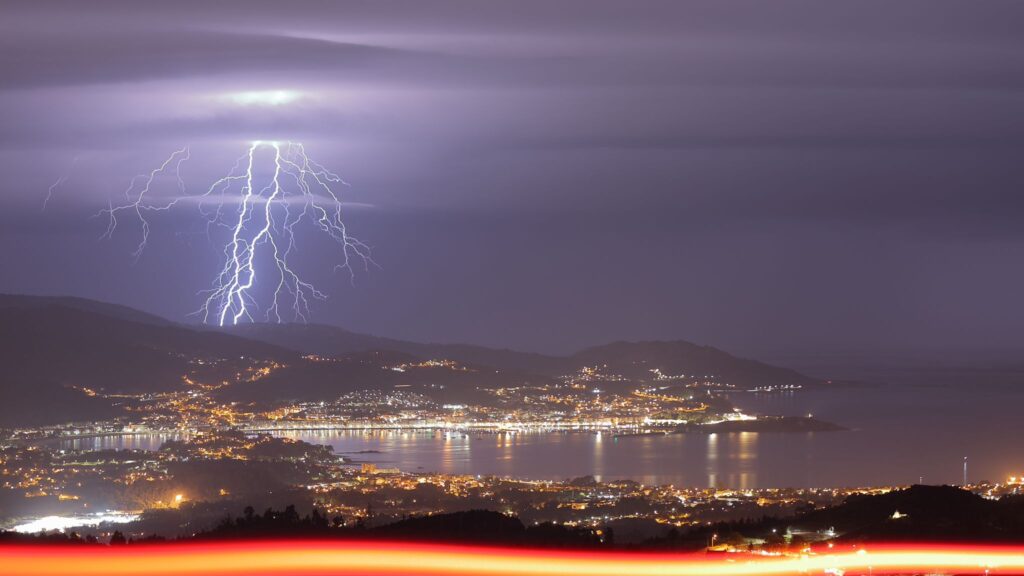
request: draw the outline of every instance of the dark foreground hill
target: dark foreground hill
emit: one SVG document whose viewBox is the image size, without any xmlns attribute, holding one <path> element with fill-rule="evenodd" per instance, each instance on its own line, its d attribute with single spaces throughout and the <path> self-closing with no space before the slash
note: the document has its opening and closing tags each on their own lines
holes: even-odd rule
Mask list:
<svg viewBox="0 0 1024 576">
<path fill-rule="evenodd" d="M 525 524 L 517 518 L 489 510 L 473 510 L 414 517 L 379 525 L 362 519 L 353 524 L 341 516 L 330 518 L 316 510 L 301 516 L 294 506 L 258 513 L 249 506 L 240 516 L 224 518 L 215 527 L 181 538 L 185 540 L 246 540 L 302 538 L 373 539 L 487 544 L 509 546 L 588 548 L 632 548 L 697 550 L 708 546 L 714 534 L 719 542 L 743 548 L 750 543 L 772 549 L 801 549 L 824 539 L 853 543 L 896 542 L 961 543 L 983 542 L 996 544 L 1024 542 L 1024 496 L 1008 496 L 998 500 L 989 500 L 957 488 L 945 486 L 916 486 L 880 495 L 852 496 L 840 505 L 811 511 L 786 518 L 765 518 L 669 530 L 663 535 L 638 542 L 605 526 L 578 528 L 549 523 Z M 0 541 L 84 543 L 83 539 L 68 535 L 34 536 L 0 532 Z"/>
<path fill-rule="evenodd" d="M 785 535 L 800 546 L 829 537 L 841 542 L 869 543 L 874 542 L 1024 542 L 1024 495 L 1009 495 L 994 501 L 957 487 L 915 485 L 910 487 L 881 494 L 851 496 L 839 505 L 807 511 L 790 518 L 751 519 L 745 522 L 725 523 L 700 528 L 653 544 L 658 546 L 697 545 L 708 540 L 713 533 L 725 539 L 743 543 L 744 539 L 757 539 L 782 547 Z"/>
<path fill-rule="evenodd" d="M 793 526 L 806 530 L 819 530 L 834 528 L 843 540 L 864 541 L 991 541 L 1024 540 L 1024 496 L 1010 496 L 992 500 L 955 487 L 914 485 L 908 488 L 879 495 L 851 496 L 841 505 L 808 513 L 793 522 Z"/>
</svg>

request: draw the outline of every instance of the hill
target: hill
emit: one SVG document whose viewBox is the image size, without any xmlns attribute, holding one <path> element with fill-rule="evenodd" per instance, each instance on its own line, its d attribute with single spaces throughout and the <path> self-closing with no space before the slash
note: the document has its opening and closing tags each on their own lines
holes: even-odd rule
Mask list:
<svg viewBox="0 0 1024 576">
<path fill-rule="evenodd" d="M 156 315 L 148 313 L 126 306 L 71 296 L 39 296 L 0 294 L 0 308 L 39 309 L 57 306 L 89 312 L 124 320 L 158 326 L 172 326 L 176 323 Z"/>
<path fill-rule="evenodd" d="M 495 386 L 514 385 L 529 381 L 547 381 L 546 377 L 533 377 L 515 370 L 499 371 L 485 365 L 463 364 L 455 369 L 443 366 L 419 366 L 399 371 L 390 367 L 420 364 L 423 358 L 399 351 L 373 350 L 350 353 L 321 360 L 307 358 L 295 350 L 217 330 L 184 326 L 128 308 L 81 299 L 1 296 L 0 305 L 0 391 L 0 427 L 19 427 L 104 419 L 124 414 L 117 401 L 101 397 L 106 394 L 142 394 L 182 390 L 185 376 L 200 371 L 206 382 L 228 380 L 254 362 L 273 361 L 281 367 L 263 379 L 218 390 L 218 397 L 231 401 L 252 402 L 329 400 L 360 389 L 390 390 L 400 387 L 419 392 L 427 392 L 438 401 L 456 403 L 477 399 L 479 385 Z"/>
<path fill-rule="evenodd" d="M 684 375 L 700 378 L 710 378 L 743 386 L 788 385 L 811 385 L 819 382 L 790 369 L 773 366 L 758 361 L 739 358 L 717 348 L 699 345 L 684 341 L 657 341 L 621 342 L 588 348 L 573 355 L 570 359 L 574 366 L 593 366 L 606 365 L 608 371 L 633 379 L 652 378 L 652 370 L 657 370 L 666 377 Z"/>
<path fill-rule="evenodd" d="M 973 493 L 951 486 L 915 486 L 878 495 L 851 496 L 841 505 L 807 513 L 797 518 L 792 524 L 804 530 L 819 530 L 834 528 L 842 540 L 859 541 L 943 541 L 976 540 L 995 541 L 1024 539 L 1024 498 L 1017 496 L 1005 497 L 999 500 L 990 500 Z"/>
<path fill-rule="evenodd" d="M 426 344 L 365 335 L 326 325 L 276 324 L 246 324 L 227 329 L 230 333 L 312 354 L 331 356 L 376 350 L 400 351 L 423 358 L 443 358 L 505 370 L 555 377 L 574 373 L 585 366 L 604 366 L 606 372 L 621 375 L 634 380 L 653 379 L 655 368 L 666 376 L 685 375 L 699 377 L 714 376 L 716 380 L 743 386 L 790 385 L 808 386 L 822 382 L 788 369 L 737 357 L 716 348 L 680 341 L 618 342 L 586 349 L 569 356 L 554 356 L 461 344 Z"/>
<path fill-rule="evenodd" d="M 851 495 L 840 504 L 817 509 L 807 504 L 804 511 L 793 516 L 780 518 L 764 517 L 699 526 L 683 532 L 671 531 L 667 536 L 649 539 L 644 545 L 654 548 L 679 548 L 700 549 L 707 546 L 713 535 L 720 535 L 720 542 L 729 542 L 738 547 L 745 547 L 750 540 L 763 542 L 766 548 L 798 550 L 808 545 L 825 547 L 827 542 L 857 544 L 910 542 L 923 543 L 982 542 L 992 544 L 1024 541 L 1024 495 L 1006 495 L 996 501 L 953 486 L 914 485 L 909 487 L 878 494 Z"/>
<path fill-rule="evenodd" d="M 140 322 L 126 318 L 147 319 L 126 308 L 95 306 L 90 302 L 69 302 L 65 299 L 47 300 L 35 298 L 20 299 L 8 296 L 0 299 L 0 416 L 0 426 L 30 425 L 108 417 L 118 412 L 109 402 L 84 394 L 75 388 L 133 393 L 168 391 L 179 387 L 194 358 L 235 358 L 244 356 L 283 360 L 297 358 L 299 354 L 265 343 L 246 340 L 227 334 L 194 330 L 168 322 Z"/>
<path fill-rule="evenodd" d="M 221 400 L 246 403 L 265 403 L 279 401 L 318 401 L 333 400 L 346 393 L 358 390 L 375 390 L 390 391 L 398 389 L 424 395 L 441 404 L 490 403 L 494 398 L 478 389 L 515 386 L 527 383 L 550 383 L 550 378 L 513 371 L 500 371 L 488 366 L 460 363 L 454 366 L 425 364 L 422 358 L 400 352 L 376 350 L 320 359 L 300 358 L 268 376 L 244 385 L 224 387 L 214 394 Z"/>
<path fill-rule="evenodd" d="M 503 369 L 522 371 L 553 376 L 562 374 L 568 365 L 565 358 L 464 344 L 442 344 L 413 342 L 352 332 L 338 327 L 318 324 L 283 324 L 255 323 L 230 327 L 223 329 L 229 333 L 297 350 L 307 354 L 334 356 L 377 350 L 385 350 L 402 352 L 424 358 L 445 358 Z"/>
<path fill-rule="evenodd" d="M 130 308 L 78 298 L 0 295 L 0 364 L 0 426 L 19 426 L 105 418 L 120 412 L 108 401 L 83 393 L 86 389 L 108 393 L 150 393 L 182 389 L 184 378 L 201 366 L 208 381 L 223 381 L 256 362 L 273 362 L 282 366 L 268 376 L 242 386 L 232 386 L 217 392 L 225 400 L 248 402 L 287 400 L 331 400 L 356 389 L 392 389 L 398 386 L 429 393 L 440 402 L 453 403 L 478 400 L 479 388 L 552 383 L 554 377 L 574 373 L 586 366 L 603 366 L 602 371 L 634 381 L 655 381 L 659 374 L 713 379 L 742 386 L 816 383 L 794 371 L 736 357 L 717 349 L 685 342 L 619 342 L 561 357 L 457 344 L 424 344 L 361 334 L 325 325 L 270 324 L 244 325 L 225 330 L 183 325 Z M 426 359 L 456 360 L 458 367 L 431 365 Z M 411 369 L 391 370 L 398 365 L 416 365 Z"/>
</svg>

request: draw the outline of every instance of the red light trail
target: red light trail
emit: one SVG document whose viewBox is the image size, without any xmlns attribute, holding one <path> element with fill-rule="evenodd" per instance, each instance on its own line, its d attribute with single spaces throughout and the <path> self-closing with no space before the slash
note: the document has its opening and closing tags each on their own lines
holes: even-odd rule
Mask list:
<svg viewBox="0 0 1024 576">
<path fill-rule="evenodd" d="M 140 544 L 118 547 L 92 546 L 0 545 L 0 572 L 8 576 L 53 576 L 57 575 L 106 576 L 150 575 L 205 576 L 235 575 L 292 576 L 340 574 L 374 576 L 436 575 L 539 576 L 697 576 L 813 574 L 902 574 L 948 572 L 960 574 L 1024 574 L 1024 546 L 888 545 L 863 549 L 794 556 L 768 556 L 744 553 L 733 554 L 559 551 L 401 543 L 317 541 L 245 542 Z"/>
</svg>

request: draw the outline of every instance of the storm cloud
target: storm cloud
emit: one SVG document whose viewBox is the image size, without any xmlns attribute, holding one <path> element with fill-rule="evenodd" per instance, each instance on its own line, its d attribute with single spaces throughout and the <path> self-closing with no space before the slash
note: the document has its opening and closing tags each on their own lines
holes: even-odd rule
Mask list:
<svg viewBox="0 0 1024 576">
<path fill-rule="evenodd" d="M 1016 346 L 1024 309 L 1017 302 L 1024 285 L 1024 194 L 1024 6 L 1016 2 L 833 2 L 780 0 L 685 2 L 550 1 L 546 2 L 5 2 L 0 10 L 0 205 L 0 291 L 69 294 L 118 301 L 184 321 L 217 267 L 218 248 L 207 243 L 187 211 L 158 217 L 151 247 L 136 264 L 127 253 L 134 239 L 130 220 L 111 242 L 96 242 L 106 223 L 90 217 L 123 191 L 132 176 L 152 168 L 185 143 L 195 152 L 182 174 L 195 190 L 224 173 L 252 139 L 301 140 L 316 158 L 346 176 L 349 225 L 375 249 L 382 270 L 357 276 L 354 286 L 331 272 L 331 248 L 310 242 L 302 265 L 332 297 L 317 307 L 318 320 L 372 333 L 434 341 L 466 341 L 553 352 L 623 338 L 684 338 L 744 351 L 799 348 Z M 64 175 L 44 213 L 40 206 L 49 186 Z"/>
</svg>

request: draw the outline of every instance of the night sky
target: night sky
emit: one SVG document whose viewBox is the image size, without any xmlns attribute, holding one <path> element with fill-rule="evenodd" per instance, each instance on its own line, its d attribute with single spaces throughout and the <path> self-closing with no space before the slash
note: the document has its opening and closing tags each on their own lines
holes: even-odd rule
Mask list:
<svg viewBox="0 0 1024 576">
<path fill-rule="evenodd" d="M 75 295 L 122 303 L 186 322 L 220 265 L 221 246 L 208 242 L 194 213 L 184 210 L 154 216 L 149 248 L 136 263 L 130 253 L 138 239 L 138 223 L 127 219 L 111 240 L 99 240 L 107 220 L 90 217 L 122 193 L 132 175 L 153 169 L 174 150 L 189 143 L 193 155 L 181 172 L 192 194 L 226 171 L 254 138 L 302 141 L 310 154 L 345 177 L 346 220 L 350 230 L 371 245 L 381 269 L 349 276 L 334 272 L 335 248 L 309 237 L 298 265 L 331 299 L 314 305 L 315 321 L 381 335 L 428 341 L 461 341 L 556 353 L 617 339 L 682 338 L 735 351 L 1017 347 L 1022 339 L 1024 273 L 1024 2 L 920 1 L 504 2 L 16 2 L 2 0 L 0 18 L 0 292 Z M 41 208 L 49 186 L 64 175 L 45 211 Z M 154 193 L 176 195 L 170 185 Z"/>
</svg>

